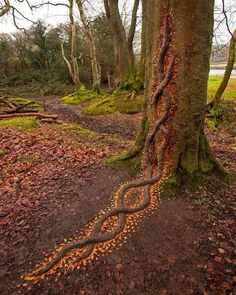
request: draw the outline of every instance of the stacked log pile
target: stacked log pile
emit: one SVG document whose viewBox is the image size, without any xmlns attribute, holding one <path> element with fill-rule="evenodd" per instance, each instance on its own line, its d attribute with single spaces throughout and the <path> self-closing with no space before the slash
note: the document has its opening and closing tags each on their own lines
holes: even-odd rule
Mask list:
<svg viewBox="0 0 236 295">
<path fill-rule="evenodd" d="M 36 103 L 33 101 L 28 101 L 25 103 L 18 103 L 11 99 L 6 96 L 2 96 L 4 97 L 0 97 L 0 104 L 3 106 L 0 111 L 0 119 L 5 119 L 19 117 L 35 117 L 43 122 L 56 123 L 57 123 L 61 122 L 57 120 L 59 116 L 52 114 L 48 114 L 40 112 L 39 110 L 34 108 L 30 108 L 30 104 L 31 105 Z"/>
</svg>

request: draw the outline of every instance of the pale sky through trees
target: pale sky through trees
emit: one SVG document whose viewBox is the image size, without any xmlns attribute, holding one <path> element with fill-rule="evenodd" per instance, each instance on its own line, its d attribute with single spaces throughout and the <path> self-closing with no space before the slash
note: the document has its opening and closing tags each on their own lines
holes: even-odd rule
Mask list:
<svg viewBox="0 0 236 295">
<path fill-rule="evenodd" d="M 40 9 L 36 9 L 32 12 L 27 5 L 26 2 L 22 3 L 15 3 L 15 0 L 11 0 L 12 5 L 13 5 L 23 14 L 28 18 L 35 22 L 39 19 L 52 26 L 56 26 L 57 24 L 64 23 L 68 22 L 67 8 L 63 6 L 51 6 L 47 5 Z M 231 10 L 227 14 L 229 21 L 230 30 L 233 31 L 236 25 L 236 7 L 235 0 L 225 0 L 225 6 L 226 10 Z M 88 15 L 92 16 L 104 12 L 103 1 L 101 0 L 97 1 L 89 0 L 86 1 L 86 6 L 88 10 Z M 12 33 L 17 30 L 14 25 L 11 15 L 2 17 L 0 21 L 0 33 Z M 216 31 L 217 38 L 213 41 L 220 44 L 225 43 L 230 39 L 230 35 L 227 29 L 225 20 Z M 120 6 L 124 17 L 128 18 L 131 14 L 133 0 L 120 0 Z M 220 21 L 223 17 L 222 10 L 222 0 L 216 0 L 215 3 L 216 9 L 215 18 Z M 16 21 L 19 27 L 29 28 L 33 24 L 25 20 L 21 17 L 19 15 Z M 30 3 L 37 5 L 41 3 L 48 2 L 43 0 L 31 0 Z M 51 0 L 51 3 L 68 3 L 68 0 Z M 79 20 L 79 15 L 76 9 L 75 14 L 76 19 Z M 141 13 L 138 14 L 139 20 L 141 20 Z M 4 0 L 0 0 L 0 4 L 2 4 Z M 124 4 L 126 6 L 124 9 Z"/>
</svg>

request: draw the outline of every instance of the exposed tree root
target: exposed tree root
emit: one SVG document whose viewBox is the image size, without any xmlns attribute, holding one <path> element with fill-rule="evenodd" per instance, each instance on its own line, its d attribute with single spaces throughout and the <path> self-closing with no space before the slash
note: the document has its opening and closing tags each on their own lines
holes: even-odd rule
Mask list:
<svg viewBox="0 0 236 295">
<path fill-rule="evenodd" d="M 168 62 L 166 58 L 171 41 L 171 22 L 170 17 L 168 14 L 165 19 L 163 39 L 163 43 L 159 51 L 158 60 L 158 69 L 159 85 L 153 95 L 151 105 L 154 121 L 153 126 L 147 136 L 143 151 L 145 170 L 145 178 L 141 180 L 135 180 L 129 183 L 122 185 L 120 189 L 115 193 L 116 197 L 116 202 L 115 207 L 105 213 L 95 222 L 87 236 L 74 242 L 72 242 L 63 247 L 54 257 L 50 258 L 45 266 L 39 268 L 24 279 L 33 280 L 43 276 L 55 267 L 70 252 L 75 249 L 81 249 L 81 253 L 76 262 L 81 262 L 92 254 L 95 248 L 98 243 L 105 243 L 114 239 L 124 230 L 129 215 L 136 214 L 144 210 L 150 206 L 153 192 L 151 188 L 159 182 L 162 177 L 166 176 L 166 161 L 165 157 L 166 149 L 168 145 L 169 135 L 168 129 L 165 125 L 171 108 L 171 101 L 167 87 L 171 79 L 173 73 L 174 59 L 172 59 L 168 67 L 166 76 L 164 65 Z M 125 199 L 132 190 L 143 188 L 143 195 L 140 203 L 133 206 L 129 206 L 125 204 Z M 111 217 L 117 217 L 117 225 L 109 232 L 103 232 L 102 228 Z M 158 165 L 153 164 L 153 146 L 157 144 L 156 134 L 160 134 L 158 145 L 157 161 Z M 162 114 L 157 115 L 157 105 L 160 98 L 163 100 L 163 107 Z"/>
</svg>

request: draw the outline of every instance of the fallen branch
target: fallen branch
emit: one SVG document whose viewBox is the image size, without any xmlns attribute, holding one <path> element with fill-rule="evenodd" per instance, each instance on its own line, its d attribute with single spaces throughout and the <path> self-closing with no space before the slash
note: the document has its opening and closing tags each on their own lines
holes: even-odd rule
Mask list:
<svg viewBox="0 0 236 295">
<path fill-rule="evenodd" d="M 4 97 L 0 97 L 0 102 L 5 104 L 11 108 L 13 108 L 17 107 L 17 105 L 9 100 L 7 97 L 8 96 L 2 96 Z"/>
<path fill-rule="evenodd" d="M 16 113 L 20 113 L 18 114 L 23 113 L 38 113 L 39 111 L 40 110 L 27 108 L 23 110 L 20 110 Z"/>
<path fill-rule="evenodd" d="M 35 102 L 32 101 L 30 101 L 22 105 L 18 105 L 18 106 L 13 108 L 10 110 L 5 111 L 6 114 L 18 113 L 18 112 L 27 106 L 28 106 L 33 103 Z"/>
<path fill-rule="evenodd" d="M 42 113 L 36 113 L 33 112 L 29 113 L 22 113 L 6 114 L 2 114 L 0 115 L 0 119 L 14 118 L 17 117 L 29 117 L 46 118 L 57 119 L 58 117 L 58 115 L 50 115 Z"/>
</svg>

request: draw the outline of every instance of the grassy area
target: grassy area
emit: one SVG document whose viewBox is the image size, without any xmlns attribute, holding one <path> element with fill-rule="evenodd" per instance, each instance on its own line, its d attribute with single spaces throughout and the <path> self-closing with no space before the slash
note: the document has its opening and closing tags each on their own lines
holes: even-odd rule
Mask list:
<svg viewBox="0 0 236 295">
<path fill-rule="evenodd" d="M 1 126 L 14 128 L 30 132 L 34 130 L 34 129 L 38 127 L 38 125 L 35 119 L 31 117 L 27 117 L 23 118 L 12 118 L 8 119 L 0 120 L 0 128 Z"/>
<path fill-rule="evenodd" d="M 209 76 L 208 87 L 208 96 L 209 98 L 214 96 L 221 82 L 223 77 L 221 76 Z M 231 98 L 236 99 L 236 78 L 231 78 L 233 79 L 230 79 L 229 83 L 223 95 L 224 98 Z"/>
<path fill-rule="evenodd" d="M 40 127 L 35 118 L 29 117 L 22 117 L 17 118 L 12 118 L 0 120 L 0 126 L 14 128 L 21 131 L 31 132 Z M 62 128 L 68 132 L 69 133 L 74 134 L 78 134 L 76 133 L 86 136 L 94 136 L 97 134 L 96 133 L 88 129 L 84 128 L 77 124 L 69 124 L 65 123 L 61 125 L 58 125 L 58 128 Z M 0 148 L 0 158 L 1 156 L 1 150 Z"/>
</svg>

